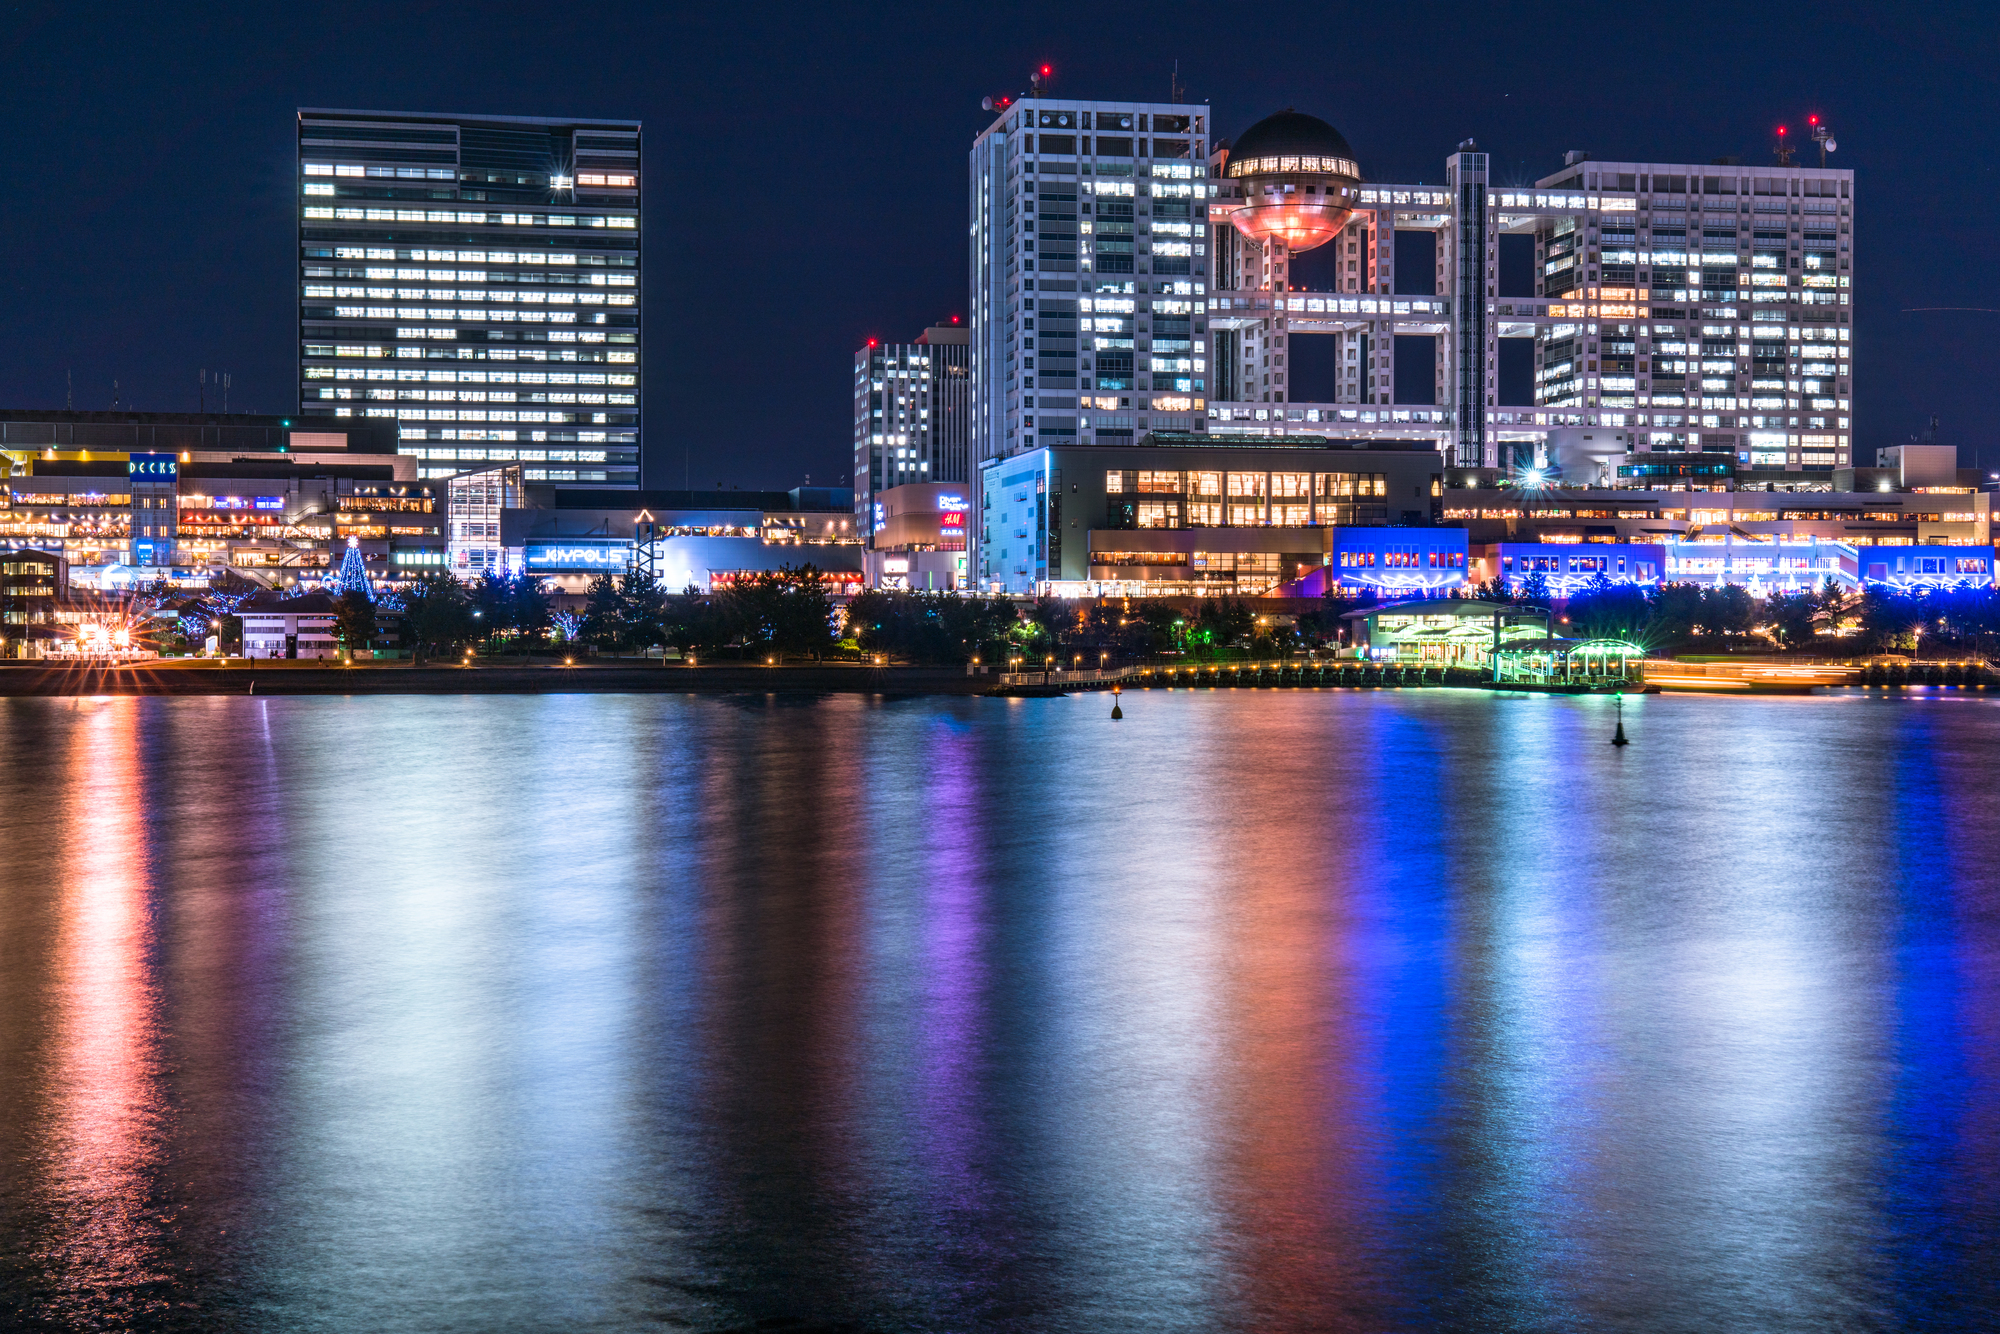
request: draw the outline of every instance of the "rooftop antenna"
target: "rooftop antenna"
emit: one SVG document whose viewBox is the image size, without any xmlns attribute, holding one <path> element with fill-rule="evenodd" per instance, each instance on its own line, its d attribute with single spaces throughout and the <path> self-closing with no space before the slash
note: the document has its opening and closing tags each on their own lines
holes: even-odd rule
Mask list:
<svg viewBox="0 0 2000 1334">
<path fill-rule="evenodd" d="M 66 410 L 73 411 L 73 370 L 66 368 Z"/>
<path fill-rule="evenodd" d="M 113 411 L 119 410 L 120 402 L 120 395 L 119 382 L 114 378 L 113 386 L 114 392 L 111 406 Z"/>
<path fill-rule="evenodd" d="M 228 414 L 228 393 L 233 377 L 228 373 L 221 373 L 220 378 L 223 394 L 223 414 Z"/>
<path fill-rule="evenodd" d="M 1820 165 L 1823 170 L 1827 164 L 1827 155 L 1837 150 L 1837 143 L 1834 139 L 1830 128 L 1822 123 L 1817 115 L 1808 116 L 1808 122 L 1811 129 L 1811 136 L 1819 149 Z"/>
<path fill-rule="evenodd" d="M 1045 96 L 1048 85 L 1052 83 L 1052 65 L 1044 64 L 1031 74 L 1031 96 L 1038 98 Z"/>
<path fill-rule="evenodd" d="M 1179 77 L 1178 68 L 1178 60 L 1174 61 L 1171 88 L 1172 92 L 1171 101 L 1176 104 L 1182 103 L 1184 99 L 1184 85 Z"/>
<path fill-rule="evenodd" d="M 1788 132 L 1786 126 L 1777 127 L 1777 142 L 1775 151 L 1776 165 L 1783 167 L 1793 165 L 1793 159 L 1795 151 L 1790 144 L 1787 137 Z"/>
<path fill-rule="evenodd" d="M 198 382 L 198 411 L 205 414 L 205 389 L 207 378 L 207 370 L 203 368 L 199 371 Z"/>
</svg>

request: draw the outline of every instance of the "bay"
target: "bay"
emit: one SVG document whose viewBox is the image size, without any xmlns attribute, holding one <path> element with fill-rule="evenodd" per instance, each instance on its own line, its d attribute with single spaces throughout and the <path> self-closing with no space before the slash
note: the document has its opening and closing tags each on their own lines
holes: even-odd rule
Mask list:
<svg viewBox="0 0 2000 1334">
<path fill-rule="evenodd" d="M 636 696 L 0 700 L 0 1327 L 182 1330 L 723 1330 L 781 1318 L 882 1330 L 1882 1330 L 1991 1327 L 2000 1301 L 2000 927 L 1996 701 L 1954 691 L 1772 699 L 1642 698 L 1625 705 L 1631 748 L 1611 748 L 1611 702 L 1441 690 L 1148 692 L 1049 700 Z"/>
</svg>

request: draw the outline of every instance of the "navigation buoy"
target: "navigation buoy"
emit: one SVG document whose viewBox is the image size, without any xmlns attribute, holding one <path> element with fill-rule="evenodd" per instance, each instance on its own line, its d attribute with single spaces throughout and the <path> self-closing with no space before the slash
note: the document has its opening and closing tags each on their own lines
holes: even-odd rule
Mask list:
<svg viewBox="0 0 2000 1334">
<path fill-rule="evenodd" d="M 1630 744 L 1622 724 L 1622 695 L 1615 698 L 1618 712 L 1618 718 L 1614 735 L 1610 745 L 1621 747 Z"/>
<path fill-rule="evenodd" d="M 1113 693 L 1114 697 L 1114 707 L 1111 714 L 1112 720 L 1119 720 L 1123 718 L 1122 708 L 1118 699 L 1122 692 L 1121 688 L 1114 685 Z"/>
</svg>

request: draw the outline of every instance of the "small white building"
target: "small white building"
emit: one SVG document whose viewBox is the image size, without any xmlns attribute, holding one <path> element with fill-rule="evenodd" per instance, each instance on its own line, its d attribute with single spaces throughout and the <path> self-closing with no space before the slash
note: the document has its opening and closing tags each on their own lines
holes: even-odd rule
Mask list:
<svg viewBox="0 0 2000 1334">
<path fill-rule="evenodd" d="M 244 656 L 253 659 L 331 659 L 337 656 L 336 621 L 333 598 L 324 593 L 316 592 L 289 598 L 272 592 L 255 594 L 240 605 L 237 612 L 243 624 Z"/>
</svg>

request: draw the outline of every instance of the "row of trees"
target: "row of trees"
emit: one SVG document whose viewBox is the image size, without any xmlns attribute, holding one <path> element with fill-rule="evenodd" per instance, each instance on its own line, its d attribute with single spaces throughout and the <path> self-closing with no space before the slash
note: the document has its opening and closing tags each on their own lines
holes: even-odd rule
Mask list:
<svg viewBox="0 0 2000 1334">
<path fill-rule="evenodd" d="M 373 643 L 382 627 L 378 609 L 401 610 L 403 643 L 421 658 L 481 643 L 492 649 L 578 641 L 608 652 L 639 651 L 660 644 L 707 655 L 822 657 L 835 647 L 834 583 L 809 565 L 760 575 L 712 592 L 669 592 L 642 571 L 600 576 L 590 585 L 583 613 L 554 613 L 548 588 L 539 577 L 488 573 L 468 582 L 448 572 L 429 573 L 376 602 L 354 589 L 335 598 L 341 642 L 356 649 Z M 1009 600 L 939 593 L 871 591 L 858 594 L 846 609 L 847 643 L 855 650 L 915 662 L 1106 657 L 1127 660 L 1173 653 L 1197 658 L 1268 652 L 1339 641 L 1343 615 L 1375 600 L 1328 598 L 1320 609 L 1279 627 L 1241 598 L 1206 598 L 1190 610 L 1150 599 L 1122 605 L 1043 598 L 1024 612 Z M 1572 636 L 1631 640 L 1657 652 L 1706 643 L 1727 648 L 1763 634 L 1790 648 L 1806 649 L 1837 637 L 1843 651 L 1908 651 L 1927 643 L 1941 650 L 2000 654 L 2000 593 L 1991 588 L 1902 592 L 1875 586 L 1857 594 L 1830 580 L 1817 590 L 1773 593 L 1759 602 L 1742 587 L 1669 584 L 1647 589 L 1599 578 L 1559 604 L 1536 574 L 1516 589 L 1498 580 L 1466 591 L 1488 600 L 1561 608 Z M 195 596 L 157 591 L 152 635 L 164 651 L 193 650 L 211 632 L 231 651 L 241 646 L 241 626 L 233 611 L 249 589 L 223 586 Z"/>
<path fill-rule="evenodd" d="M 774 654 L 820 658 L 833 647 L 834 585 L 822 571 L 809 565 L 763 573 L 705 594 L 691 588 L 679 593 L 667 593 L 652 576 L 639 571 L 599 576 L 590 584 L 579 633 L 585 641 L 607 651 L 624 652 L 664 644 L 689 652 L 735 652 L 743 656 Z"/>
<path fill-rule="evenodd" d="M 1914 650 L 1923 641 L 1945 649 L 1989 654 L 2000 651 L 2000 591 L 1987 587 L 1953 590 L 1897 590 L 1874 585 L 1859 593 L 1829 579 L 1819 589 L 1772 593 L 1760 602 L 1742 587 L 1669 583 L 1648 590 L 1599 578 L 1568 599 L 1563 608 L 1573 633 L 1589 638 L 1621 638 L 1658 650 L 1706 639 L 1728 645 L 1762 634 L 1791 649 L 1826 647 L 1837 638 L 1841 648 L 1866 652 Z M 1488 584 L 1478 594 L 1489 599 L 1552 606 L 1554 602 L 1525 587 L 1517 593 Z"/>
<path fill-rule="evenodd" d="M 848 604 L 847 631 L 860 651 L 922 662 L 955 663 L 976 659 L 999 661 L 1020 643 L 1021 618 L 1014 604 L 1005 599 L 962 596 L 947 593 L 868 591 L 858 595 Z"/>
</svg>

